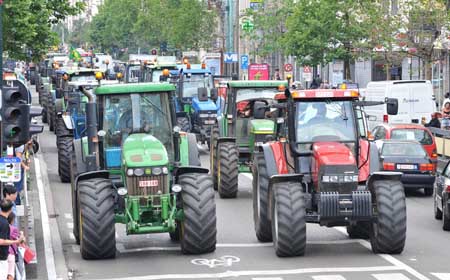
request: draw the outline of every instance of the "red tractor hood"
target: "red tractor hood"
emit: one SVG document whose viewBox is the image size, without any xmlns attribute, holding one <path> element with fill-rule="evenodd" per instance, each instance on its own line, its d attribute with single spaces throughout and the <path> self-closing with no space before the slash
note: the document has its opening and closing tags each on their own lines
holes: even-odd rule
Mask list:
<svg viewBox="0 0 450 280">
<path fill-rule="evenodd" d="M 313 156 L 318 166 L 319 167 L 323 165 L 356 165 L 356 161 L 354 156 L 351 150 L 345 144 L 333 142 L 320 142 L 313 144 Z"/>
</svg>

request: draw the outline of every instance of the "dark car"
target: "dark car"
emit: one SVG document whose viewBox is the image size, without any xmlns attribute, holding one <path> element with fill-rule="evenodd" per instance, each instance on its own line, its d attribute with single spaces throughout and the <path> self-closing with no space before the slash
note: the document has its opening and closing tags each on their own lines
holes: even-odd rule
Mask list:
<svg viewBox="0 0 450 280">
<path fill-rule="evenodd" d="M 443 229 L 450 232 L 450 202 L 449 198 L 450 190 L 450 160 L 446 165 L 442 172 L 438 172 L 436 179 L 434 194 L 434 214 L 435 218 L 439 220 L 443 219 Z"/>
<path fill-rule="evenodd" d="M 397 171 L 403 173 L 401 180 L 405 189 L 418 189 L 423 188 L 426 196 L 431 196 L 433 193 L 435 178 L 434 165 L 424 148 L 419 142 L 413 141 L 385 140 L 377 140 L 377 144 L 380 148 L 380 157 L 382 169 L 386 171 Z"/>
</svg>

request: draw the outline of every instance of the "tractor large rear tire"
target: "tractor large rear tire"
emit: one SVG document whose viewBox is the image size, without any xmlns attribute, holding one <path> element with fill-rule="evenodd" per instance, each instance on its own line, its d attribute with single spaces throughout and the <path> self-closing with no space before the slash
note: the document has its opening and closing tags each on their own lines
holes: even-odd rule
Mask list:
<svg viewBox="0 0 450 280">
<path fill-rule="evenodd" d="M 73 228 L 73 232 L 76 242 L 76 244 L 80 245 L 79 224 L 79 215 L 77 193 L 75 190 L 75 179 L 77 175 L 77 169 L 75 156 L 73 153 L 70 163 L 71 188 L 72 202 L 72 206 Z"/>
<path fill-rule="evenodd" d="M 186 117 L 178 117 L 177 119 L 177 123 L 178 125 L 181 129 L 181 131 L 188 132 L 190 132 L 191 128 L 191 126 L 188 118 Z"/>
<path fill-rule="evenodd" d="M 372 247 L 373 253 L 400 254 L 403 250 L 405 245 L 407 224 L 406 207 L 404 188 L 401 182 L 396 180 L 378 180 L 373 183 L 374 191 L 376 196 L 377 216 L 377 220 L 373 222 L 370 239 Z"/>
<path fill-rule="evenodd" d="M 68 136 L 72 137 L 72 131 L 67 128 L 65 124 L 64 120 L 62 117 L 58 116 L 57 118 L 56 116 L 55 129 L 55 133 L 57 137 L 64 137 Z"/>
<path fill-rule="evenodd" d="M 219 132 L 219 128 L 215 125 L 212 129 L 210 143 L 210 168 L 211 174 L 213 178 L 214 187 L 214 191 L 218 189 L 218 171 L 217 152 L 218 154 L 217 140 L 220 136 Z"/>
<path fill-rule="evenodd" d="M 218 171 L 218 192 L 221 198 L 234 198 L 237 196 L 238 188 L 238 153 L 239 155 L 238 149 L 235 143 L 227 142 L 219 143 L 218 148 Z"/>
<path fill-rule="evenodd" d="M 267 173 L 267 169 L 265 163 L 264 155 L 261 153 L 254 153 L 254 163 L 252 171 L 253 179 L 252 183 L 253 185 L 253 214 L 256 235 L 258 240 L 262 242 L 272 242 L 272 233 L 271 224 L 269 216 L 269 196 L 268 192 L 269 184 L 269 178 Z"/>
<path fill-rule="evenodd" d="M 182 198 L 182 206 L 184 213 L 184 219 L 181 223 L 180 233 L 181 249 L 184 254 L 198 254 L 209 253 L 215 251 L 216 245 L 216 236 L 217 232 L 216 223 L 216 207 L 214 197 L 213 183 L 210 175 L 206 174 L 191 173 L 180 175 L 179 182 L 183 189 L 181 194 Z"/>
<path fill-rule="evenodd" d="M 114 201 L 113 196 L 113 188 L 112 183 L 109 179 L 95 178 L 78 182 L 79 217 L 80 237 L 80 251 L 83 259 L 103 259 L 114 258 L 116 253 L 115 226 Z"/>
<path fill-rule="evenodd" d="M 303 256 L 306 248 L 306 211 L 302 188 L 300 183 L 294 182 L 283 183 L 274 183 L 272 191 L 272 234 L 274 246 L 277 256 L 284 257 Z"/>
<path fill-rule="evenodd" d="M 70 137 L 58 137 L 58 141 L 57 145 L 58 151 L 58 171 L 61 181 L 61 182 L 66 183 L 70 182 L 71 178 L 70 170 L 71 168 L 70 163 L 72 158 L 73 150 L 72 138 Z"/>
</svg>

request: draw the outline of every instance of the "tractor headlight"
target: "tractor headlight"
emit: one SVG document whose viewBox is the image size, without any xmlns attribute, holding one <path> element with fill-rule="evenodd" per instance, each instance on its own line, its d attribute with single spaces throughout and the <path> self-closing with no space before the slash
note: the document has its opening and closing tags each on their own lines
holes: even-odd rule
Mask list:
<svg viewBox="0 0 450 280">
<path fill-rule="evenodd" d="M 163 167 L 162 170 L 163 174 L 168 174 L 168 168 L 167 167 Z"/>
<path fill-rule="evenodd" d="M 153 175 L 157 176 L 161 174 L 162 173 L 162 169 L 159 167 L 154 167 L 152 171 Z"/>
<path fill-rule="evenodd" d="M 121 196 L 125 196 L 127 193 L 127 189 L 122 187 L 117 189 L 117 193 Z"/>
<path fill-rule="evenodd" d="M 144 175 L 144 169 L 139 168 L 134 170 L 134 175 L 136 176 L 140 176 Z"/>
<path fill-rule="evenodd" d="M 335 175 L 334 176 L 330 176 L 330 182 L 334 183 L 339 181 L 339 176 Z"/>
<path fill-rule="evenodd" d="M 285 123 L 284 122 L 284 118 L 277 118 L 277 124 Z"/>
<path fill-rule="evenodd" d="M 358 182 L 358 175 L 325 175 L 323 176 L 322 177 L 322 182 L 327 183 L 339 183 L 343 182 L 347 183 Z"/>
<path fill-rule="evenodd" d="M 172 186 L 172 190 L 174 193 L 178 193 L 182 191 L 182 189 L 181 185 L 177 184 L 175 184 Z"/>
<path fill-rule="evenodd" d="M 129 176 L 133 176 L 134 172 L 133 173 L 133 169 L 128 169 L 127 172 L 128 177 Z"/>
</svg>

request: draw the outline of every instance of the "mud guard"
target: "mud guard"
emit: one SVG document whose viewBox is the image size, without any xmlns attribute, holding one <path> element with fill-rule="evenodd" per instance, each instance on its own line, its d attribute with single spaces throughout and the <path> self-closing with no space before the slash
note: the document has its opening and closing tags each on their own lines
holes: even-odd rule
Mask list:
<svg viewBox="0 0 450 280">
<path fill-rule="evenodd" d="M 209 169 L 197 166 L 183 166 L 175 169 L 174 172 L 175 177 L 177 177 L 177 181 L 178 181 L 178 177 L 184 174 L 189 173 L 200 173 L 207 174 L 209 173 Z"/>
<path fill-rule="evenodd" d="M 57 115 L 58 115 L 62 114 L 63 108 L 63 99 L 56 99 L 55 102 L 55 111 Z"/>
<path fill-rule="evenodd" d="M 77 176 L 75 179 L 74 190 L 76 194 L 77 190 L 78 181 L 89 180 L 87 179 L 97 178 L 101 178 L 108 179 L 109 177 L 109 171 L 105 170 L 99 170 L 95 171 L 92 171 L 83 173 Z"/>
<path fill-rule="evenodd" d="M 77 169 L 77 174 L 85 173 L 87 171 L 87 167 L 85 162 L 84 161 L 82 142 L 82 138 L 73 140 L 74 151 Z"/>
<path fill-rule="evenodd" d="M 230 142 L 234 143 L 236 142 L 236 138 L 234 137 L 219 137 L 217 140 L 217 146 L 220 143 Z"/>
<path fill-rule="evenodd" d="M 396 180 L 400 181 L 401 180 L 402 172 L 392 172 L 382 171 L 378 171 L 373 173 L 369 176 L 369 177 L 366 183 L 366 188 L 371 192 L 373 197 L 376 197 L 373 188 L 373 182 L 377 180 Z"/>
<path fill-rule="evenodd" d="M 63 115 L 62 117 L 65 125 L 68 130 L 73 130 L 74 128 L 73 124 L 72 119 L 71 117 L 67 115 Z"/>
</svg>

